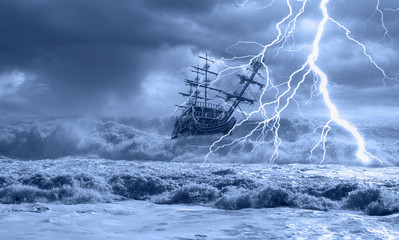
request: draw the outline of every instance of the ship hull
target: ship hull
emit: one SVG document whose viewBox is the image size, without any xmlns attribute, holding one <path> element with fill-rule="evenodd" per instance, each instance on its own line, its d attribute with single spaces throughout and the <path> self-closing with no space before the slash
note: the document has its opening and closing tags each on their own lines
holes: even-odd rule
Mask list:
<svg viewBox="0 0 399 240">
<path fill-rule="evenodd" d="M 201 123 L 201 119 L 196 118 L 192 117 L 193 118 L 183 120 L 181 119 L 177 119 L 174 130 L 172 134 L 172 140 L 180 136 L 195 135 L 201 135 L 220 134 L 220 133 L 224 134 L 228 134 L 229 132 L 234 126 L 237 120 L 233 117 L 227 120 L 223 120 L 215 121 L 207 123 Z"/>
</svg>

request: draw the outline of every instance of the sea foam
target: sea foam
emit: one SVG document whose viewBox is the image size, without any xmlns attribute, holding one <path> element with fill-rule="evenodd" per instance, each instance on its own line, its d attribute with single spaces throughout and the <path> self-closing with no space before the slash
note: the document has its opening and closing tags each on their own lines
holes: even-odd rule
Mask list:
<svg viewBox="0 0 399 240">
<path fill-rule="evenodd" d="M 222 209 L 235 210 L 246 208 L 263 208 L 286 207 L 325 211 L 338 209 L 364 212 L 369 215 L 387 215 L 399 212 L 399 184 L 394 176 L 399 173 L 398 168 L 373 168 L 369 169 L 336 165 L 319 166 L 305 165 L 259 165 L 237 164 L 233 165 L 221 164 L 200 165 L 195 163 L 119 161 L 84 159 L 65 159 L 61 160 L 48 160 L 26 161 L 2 160 L 0 164 L 4 170 L 0 178 L 0 204 L 42 203 L 74 204 L 122 201 L 131 199 L 151 201 L 160 204 L 181 204 L 209 206 Z M 351 171 L 352 175 L 345 174 L 345 170 Z"/>
</svg>

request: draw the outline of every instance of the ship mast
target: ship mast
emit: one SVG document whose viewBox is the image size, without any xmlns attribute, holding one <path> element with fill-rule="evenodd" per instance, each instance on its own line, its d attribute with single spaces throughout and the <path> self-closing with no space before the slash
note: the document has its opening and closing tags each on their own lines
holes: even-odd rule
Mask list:
<svg viewBox="0 0 399 240">
<path fill-rule="evenodd" d="M 254 78 L 261 67 L 261 62 L 257 61 L 252 64 L 252 68 L 247 70 L 251 70 L 251 75 L 247 76 L 246 75 L 238 74 L 237 75 L 240 79 L 240 84 L 244 84 L 238 92 L 230 93 L 221 89 L 216 88 L 212 87 L 207 87 L 211 90 L 212 90 L 216 91 L 225 95 L 225 97 L 217 96 L 223 98 L 227 101 L 233 100 L 232 101 L 231 107 L 226 111 L 225 119 L 229 119 L 236 109 L 241 102 L 247 102 L 251 104 L 252 104 L 256 101 L 255 100 L 244 97 L 244 93 L 251 84 L 258 85 L 261 89 L 266 86 L 265 85 L 254 80 Z"/>
<path fill-rule="evenodd" d="M 190 88 L 189 93 L 179 93 L 179 94 L 193 98 L 194 98 L 194 105 L 196 105 L 198 99 L 203 99 L 205 103 L 205 106 L 207 106 L 208 99 L 209 101 L 208 94 L 209 85 L 211 81 L 208 77 L 211 74 L 217 76 L 218 76 L 218 73 L 209 70 L 210 67 L 209 62 L 214 63 L 216 62 L 208 58 L 208 55 L 204 56 L 206 57 L 200 56 L 198 57 L 206 61 L 204 67 L 202 68 L 198 66 L 200 65 L 195 66 L 191 66 L 193 70 L 190 70 L 196 74 L 195 80 L 185 79 L 186 84 L 190 86 Z M 200 93 L 198 89 L 200 87 L 204 88 L 204 97 L 198 95 Z M 204 79 L 201 83 L 200 81 L 200 75 L 204 75 Z M 197 88 L 195 90 L 193 93 L 193 86 Z"/>
<path fill-rule="evenodd" d="M 196 69 L 191 71 L 195 73 L 196 73 L 195 82 L 195 84 L 191 83 L 190 84 L 190 80 L 186 79 L 186 82 L 189 83 L 190 87 L 190 94 L 192 94 L 192 86 L 196 86 L 197 88 L 196 87 L 194 94 L 195 92 L 195 96 L 194 105 L 198 104 L 197 103 L 197 99 L 199 98 L 199 93 L 198 89 L 200 77 L 199 78 L 200 73 L 201 75 L 205 75 L 199 71 L 199 64 L 198 64 Z"/>
<path fill-rule="evenodd" d="M 209 63 L 215 63 L 215 61 L 209 59 L 207 54 L 204 56 L 197 56 L 200 58 L 205 60 L 205 64 L 202 68 L 198 66 L 192 66 L 192 72 L 196 73 L 195 80 L 185 79 L 186 84 L 190 86 L 190 94 L 184 93 L 179 93 L 184 96 L 194 97 L 194 105 L 196 105 L 198 99 L 203 99 L 205 103 L 205 107 L 207 107 L 208 101 L 208 90 L 213 90 L 225 95 L 225 97 L 217 96 L 223 98 L 227 101 L 232 101 L 231 107 L 227 110 L 224 118 L 229 119 L 235 111 L 238 106 L 241 102 L 246 102 L 252 104 L 256 101 L 255 100 L 244 97 L 244 94 L 249 86 L 252 84 L 257 85 L 262 89 L 265 85 L 254 80 L 254 79 L 262 65 L 260 61 L 256 61 L 251 64 L 251 68 L 247 69 L 252 73 L 248 76 L 248 75 L 237 74 L 240 80 L 240 84 L 244 84 L 238 92 L 230 93 L 221 89 L 216 88 L 209 86 L 211 82 L 208 75 L 213 75 L 218 76 L 218 73 L 209 70 L 210 66 Z M 199 96 L 198 88 L 200 87 L 204 88 L 204 96 Z M 204 80 L 200 83 L 200 75 L 204 75 Z M 193 86 L 197 88 L 193 95 Z"/>
<path fill-rule="evenodd" d="M 214 63 L 216 62 L 208 58 L 208 57 L 207 53 L 205 57 L 201 56 L 198 57 L 205 60 L 205 64 L 203 68 L 205 71 L 204 70 L 205 75 L 204 84 L 205 104 L 206 107 L 207 105 L 207 91 L 209 83 L 211 82 L 208 77 L 208 73 L 213 73 L 209 71 L 210 65 L 209 66 L 208 61 Z M 219 74 L 214 74 L 217 75 Z"/>
<path fill-rule="evenodd" d="M 208 97 L 208 93 L 209 85 L 211 82 L 209 78 L 209 74 L 210 75 L 218 76 L 218 73 L 209 70 L 210 66 L 209 63 L 215 63 L 215 61 L 208 58 L 208 57 L 207 53 L 204 58 L 204 56 L 197 56 L 200 58 L 205 60 L 205 64 L 202 68 L 198 66 L 192 66 L 193 70 L 192 71 L 196 73 L 197 77 L 195 81 L 189 80 L 186 79 L 186 83 L 190 84 L 191 85 L 195 85 L 198 87 L 203 87 L 204 89 L 204 97 L 201 99 L 204 99 L 205 105 L 206 106 L 209 99 Z M 204 80 L 200 84 L 199 79 L 199 75 L 204 75 Z M 198 93 L 196 93 L 198 98 Z"/>
<path fill-rule="evenodd" d="M 257 61 L 252 64 L 251 75 L 248 77 L 244 75 L 238 75 L 239 78 L 240 76 L 240 81 L 245 83 L 241 89 L 237 95 L 236 95 L 232 105 L 228 111 L 227 112 L 226 117 L 227 119 L 231 117 L 235 110 L 238 106 L 241 101 L 249 101 L 245 98 L 243 98 L 243 96 L 246 90 L 249 86 L 251 84 L 255 84 L 262 88 L 264 87 L 264 85 L 255 81 L 254 78 L 261 67 L 261 62 Z M 254 103 L 254 100 L 251 102 L 250 103 Z"/>
</svg>

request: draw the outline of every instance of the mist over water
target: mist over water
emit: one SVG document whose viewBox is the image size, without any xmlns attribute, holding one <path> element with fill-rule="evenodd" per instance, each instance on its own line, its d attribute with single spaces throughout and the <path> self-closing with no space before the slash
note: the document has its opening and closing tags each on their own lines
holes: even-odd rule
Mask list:
<svg viewBox="0 0 399 240">
<path fill-rule="evenodd" d="M 72 204 L 129 200 L 146 200 L 162 204 L 196 204 L 234 210 L 245 208 L 289 207 L 320 210 L 337 209 L 359 210 L 372 215 L 384 215 L 398 212 L 397 198 L 398 184 L 395 179 L 383 174 L 384 170 L 399 164 L 397 135 L 399 131 L 381 124 L 369 123 L 358 126 L 367 141 L 368 150 L 386 162 L 382 164 L 377 162 L 364 167 L 355 157 L 356 146 L 351 136 L 341 129 L 335 127 L 330 133 L 326 144 L 327 156 L 323 165 L 318 165 L 323 153 L 321 147 L 314 151 L 313 158 L 309 159 L 309 152 L 321 136 L 313 130 L 318 124 L 305 119 L 282 119 L 279 134 L 282 140 L 276 165 L 268 161 L 274 150 L 271 133 L 260 142 L 261 132 L 256 130 L 245 142 L 221 148 L 204 161 L 211 143 L 219 139 L 219 135 L 182 137 L 174 140 L 170 139 L 170 130 L 174 122 L 174 118 L 154 119 L 150 120 L 136 118 L 114 119 L 67 118 L 18 122 L 9 122 L 0 126 L 0 153 L 4 170 L 0 178 L 0 204 L 13 204 L 41 202 Z M 253 121 L 237 129 L 221 143 L 226 144 L 247 134 L 257 125 Z M 286 164 L 308 164 L 300 167 Z M 333 176 L 326 169 L 330 169 L 337 174 Z M 372 166 L 377 168 L 368 170 L 363 168 Z M 380 177 L 391 179 L 388 183 Z M 368 172 L 365 177 L 362 171 Z M 363 179 L 372 176 L 368 181 Z"/>
<path fill-rule="evenodd" d="M 146 160 L 169 161 L 202 162 L 207 154 L 212 143 L 219 139 L 219 135 L 187 137 L 182 137 L 175 140 L 170 140 L 170 134 L 174 121 L 174 117 L 150 120 L 137 118 L 112 119 L 74 118 L 9 122 L 3 123 L 0 127 L 0 157 L 5 158 L 26 160 L 55 159 L 68 157 L 87 158 L 97 158 L 119 160 Z M 279 151 L 279 156 L 274 163 L 320 163 L 323 153 L 321 145 L 313 153 L 313 157 L 309 159 L 310 151 L 320 139 L 320 129 L 314 131 L 318 124 L 305 119 L 282 119 L 279 135 L 282 141 Z M 399 131 L 392 123 L 376 122 L 369 122 L 356 125 L 366 140 L 367 150 L 385 162 L 381 164 L 375 160 L 370 166 L 399 166 L 399 142 L 397 138 Z M 247 141 L 222 148 L 210 155 L 207 161 L 211 162 L 232 163 L 267 163 L 274 152 L 273 137 L 270 133 L 261 141 L 261 131 L 256 131 Z M 333 125 L 326 142 L 327 153 L 325 163 L 329 163 L 349 165 L 362 165 L 355 155 L 356 145 L 353 138 L 345 130 Z M 224 139 L 218 146 L 230 143 L 235 139 L 245 136 L 257 125 L 253 122 L 242 126 L 234 131 L 232 135 Z"/>
<path fill-rule="evenodd" d="M 279 157 L 273 165 L 268 161 L 274 150 L 270 133 L 260 142 L 261 132 L 257 131 L 245 142 L 219 149 L 204 162 L 209 146 L 221 136 L 190 136 L 170 140 L 170 134 L 175 118 L 152 119 L 127 118 L 123 119 L 66 118 L 58 119 L 5 122 L 0 126 L 0 224 L 7 224 L 14 233 L 27 218 L 31 224 L 24 227 L 38 238 L 43 238 L 36 226 L 45 227 L 46 239 L 54 239 L 54 232 L 60 232 L 62 238 L 69 238 L 71 233 L 81 237 L 83 231 L 89 230 L 99 238 L 114 235 L 126 240 L 139 232 L 150 239 L 156 236 L 166 240 L 180 235 L 188 239 L 215 238 L 225 235 L 229 239 L 262 239 L 266 236 L 286 239 L 298 233 L 306 239 L 321 236 L 380 238 L 399 236 L 396 230 L 399 211 L 399 188 L 398 131 L 395 125 L 372 122 L 356 125 L 367 141 L 368 150 L 386 162 L 382 164 L 377 161 L 365 167 L 355 156 L 356 146 L 350 135 L 335 126 L 328 136 L 326 162 L 319 164 L 322 154 L 321 148 L 314 151 L 313 159 L 309 159 L 309 152 L 320 138 L 319 132 L 312 133 L 319 123 L 304 119 L 281 119 L 281 128 L 279 134 L 282 140 Z M 256 123 L 251 122 L 235 130 L 232 135 L 223 140 L 221 144 L 227 144 L 251 131 Z M 14 238 L 7 231 L 0 231 L 3 236 Z"/>
</svg>

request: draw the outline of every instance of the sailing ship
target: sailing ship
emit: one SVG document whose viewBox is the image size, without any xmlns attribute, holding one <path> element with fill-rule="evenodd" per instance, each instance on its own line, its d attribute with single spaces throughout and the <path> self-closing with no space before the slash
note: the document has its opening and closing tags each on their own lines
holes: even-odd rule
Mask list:
<svg viewBox="0 0 399 240">
<path fill-rule="evenodd" d="M 209 58 L 207 54 L 203 56 L 198 57 L 206 62 L 202 67 L 193 65 L 191 71 L 196 74 L 195 80 L 185 79 L 184 81 L 190 88 L 188 92 L 180 92 L 181 95 L 187 98 L 184 104 L 175 105 L 182 110 L 180 116 L 177 116 L 172 135 L 172 139 L 177 138 L 180 136 L 189 135 L 220 134 L 228 134 L 236 123 L 236 119 L 233 115 L 240 103 L 247 103 L 252 104 L 256 101 L 243 96 L 250 85 L 254 84 L 263 89 L 264 85 L 254 80 L 261 66 L 261 61 L 253 61 L 246 74 L 237 74 L 240 86 L 239 90 L 232 93 L 224 90 L 213 87 L 210 77 L 218 77 L 220 74 L 210 70 L 211 64 L 216 62 Z M 219 104 L 212 103 L 209 97 L 209 90 L 223 96 L 216 95 L 217 98 L 220 98 L 229 103 L 227 108 Z"/>
</svg>

